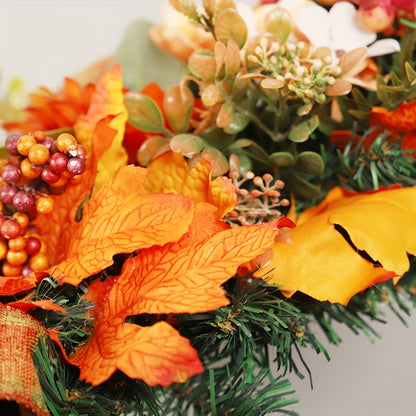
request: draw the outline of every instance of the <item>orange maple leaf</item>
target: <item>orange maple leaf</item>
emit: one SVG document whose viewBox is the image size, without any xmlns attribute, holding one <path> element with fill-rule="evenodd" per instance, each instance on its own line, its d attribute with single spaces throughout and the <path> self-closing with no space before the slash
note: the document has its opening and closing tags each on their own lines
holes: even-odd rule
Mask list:
<svg viewBox="0 0 416 416">
<path fill-rule="evenodd" d="M 144 380 L 147 384 L 167 386 L 173 382 L 183 382 L 189 377 L 202 371 L 202 366 L 195 351 L 188 341 L 166 322 L 159 321 L 150 328 L 124 322 L 128 316 L 142 314 L 196 313 L 215 309 L 230 303 L 220 285 L 233 276 L 240 265 L 261 254 L 271 247 L 278 232 L 276 228 L 264 225 L 249 226 L 231 229 L 224 223 L 216 220 L 214 207 L 206 203 L 198 203 L 195 208 L 195 214 L 188 232 L 177 242 L 142 249 L 136 256 L 126 260 L 120 276 L 92 283 L 88 298 L 96 303 L 93 338 L 71 357 L 71 362 L 81 368 L 81 378 L 94 385 L 98 385 L 108 379 L 118 368 L 131 377 Z"/>
<path fill-rule="evenodd" d="M 120 253 L 128 253 L 157 244 L 162 245 L 171 241 L 175 241 L 185 233 L 192 219 L 192 201 L 183 195 L 161 194 L 139 194 L 146 172 L 144 168 L 129 165 L 120 169 L 109 183 L 98 191 L 85 205 L 81 222 L 70 219 L 66 226 L 69 231 L 60 236 L 59 251 L 55 251 L 54 265 L 50 270 L 56 276 L 61 276 L 61 282 L 77 285 L 84 279 L 100 271 L 113 264 L 113 255 Z"/>
</svg>

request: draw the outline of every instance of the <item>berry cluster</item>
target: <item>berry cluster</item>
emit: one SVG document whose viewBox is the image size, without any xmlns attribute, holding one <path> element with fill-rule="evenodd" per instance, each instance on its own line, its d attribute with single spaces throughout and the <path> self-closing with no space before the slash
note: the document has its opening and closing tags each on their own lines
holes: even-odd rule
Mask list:
<svg viewBox="0 0 416 416">
<path fill-rule="evenodd" d="M 39 131 L 32 134 L 23 135 L 15 134 L 9 135 L 6 140 L 6 148 L 10 156 L 7 164 L 3 167 L 0 186 L 0 258 L 2 276 L 20 276 L 27 277 L 33 272 L 46 270 L 49 266 L 48 260 L 38 227 L 31 224 L 38 214 L 48 214 L 54 210 L 54 200 L 52 196 L 64 193 L 68 182 L 79 176 L 85 171 L 87 154 L 85 148 L 79 144 L 73 135 L 66 133 L 61 134 L 55 139 Z"/>
</svg>

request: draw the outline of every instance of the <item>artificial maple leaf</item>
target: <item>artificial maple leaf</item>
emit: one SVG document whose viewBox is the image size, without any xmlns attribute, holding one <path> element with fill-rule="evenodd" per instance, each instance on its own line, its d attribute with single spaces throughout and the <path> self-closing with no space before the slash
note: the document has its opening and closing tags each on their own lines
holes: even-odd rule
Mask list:
<svg viewBox="0 0 416 416">
<path fill-rule="evenodd" d="M 122 145 L 127 117 L 127 112 L 124 105 L 124 100 L 122 74 L 120 65 L 114 65 L 110 71 L 102 75 L 96 86 L 96 93 L 92 96 L 91 104 L 85 117 L 81 115 L 74 127 L 77 139 L 84 145 L 89 153 L 92 151 L 97 152 L 99 146 L 101 151 L 99 156 L 96 156 L 98 173 L 95 183 L 95 189 L 99 189 L 102 185 L 110 179 L 120 166 L 126 165 L 127 161 L 127 154 Z M 92 138 L 98 122 L 108 116 L 114 116 L 109 125 L 110 128 L 114 129 L 116 133 L 112 139 L 110 145 L 103 148 L 99 140 L 93 141 Z M 92 149 L 93 145 L 97 148 Z"/>
<path fill-rule="evenodd" d="M 93 338 L 71 357 L 71 362 L 80 367 L 80 377 L 95 386 L 108 379 L 118 368 L 133 378 L 138 378 L 153 386 L 157 384 L 166 386 L 174 382 L 183 382 L 189 377 L 202 371 L 202 367 L 196 352 L 186 339 L 165 322 L 158 322 L 149 328 L 124 322 L 128 316 L 146 313 L 154 314 L 195 313 L 216 309 L 230 303 L 220 285 L 234 275 L 240 264 L 247 262 L 271 247 L 278 230 L 272 226 L 260 225 L 246 226 L 232 229 L 216 219 L 213 207 L 206 203 L 197 203 L 195 209 L 195 215 L 188 231 L 178 242 L 142 249 L 137 256 L 126 260 L 120 276 L 92 283 L 88 298 L 96 302 Z"/>
<path fill-rule="evenodd" d="M 157 244 L 162 245 L 170 241 L 175 241 L 185 233 L 192 219 L 192 204 L 190 199 L 182 195 L 162 194 L 139 194 L 146 173 L 146 169 L 130 165 L 120 169 L 109 183 L 102 188 L 84 205 L 82 221 L 76 222 L 73 218 L 66 226 L 70 231 L 60 237 L 59 251 L 55 252 L 54 265 L 50 271 L 56 276 L 62 276 L 61 282 L 77 285 L 84 279 L 96 273 L 113 264 L 113 256 L 118 253 L 129 253 L 139 249 Z"/>
<path fill-rule="evenodd" d="M 328 195 L 321 204 L 304 212 L 297 221 L 297 227 L 289 231 L 290 235 L 290 243 L 276 242 L 274 246 L 274 257 L 272 262 L 258 273 L 269 282 L 279 285 L 282 290 L 290 292 L 300 291 L 321 301 L 339 302 L 346 305 L 352 296 L 377 282 L 393 278 L 395 283 L 409 269 L 408 254 L 416 255 L 416 236 L 411 230 L 416 229 L 416 187 L 381 190 L 376 192 L 360 193 L 350 192 L 336 186 Z"/>
<path fill-rule="evenodd" d="M 189 169 L 181 153 L 168 152 L 153 160 L 148 169 L 148 175 L 144 183 L 144 191 L 149 192 L 166 192 L 181 193 L 190 197 L 196 202 L 209 202 L 218 208 L 218 218 L 222 218 L 224 215 L 233 210 L 237 202 L 237 196 L 231 181 L 227 178 L 221 177 L 211 181 L 212 163 L 202 158 L 198 164 L 193 168 Z"/>
</svg>

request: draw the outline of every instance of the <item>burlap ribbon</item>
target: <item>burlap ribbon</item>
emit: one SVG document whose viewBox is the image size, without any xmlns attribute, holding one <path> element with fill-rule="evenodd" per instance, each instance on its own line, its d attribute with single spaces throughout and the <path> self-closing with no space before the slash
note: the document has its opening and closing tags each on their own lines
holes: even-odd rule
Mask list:
<svg viewBox="0 0 416 416">
<path fill-rule="evenodd" d="M 21 415 L 29 416 L 50 416 L 48 410 L 43 398 L 41 388 L 31 355 L 40 338 L 47 336 L 45 329 L 32 317 L 21 310 L 0 304 L 0 400 L 13 401 L 17 403 L 20 409 Z"/>
</svg>

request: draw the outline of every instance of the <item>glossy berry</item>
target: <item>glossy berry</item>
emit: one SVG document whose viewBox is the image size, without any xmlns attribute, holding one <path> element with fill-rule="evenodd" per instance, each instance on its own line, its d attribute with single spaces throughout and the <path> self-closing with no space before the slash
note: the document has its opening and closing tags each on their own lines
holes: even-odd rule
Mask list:
<svg viewBox="0 0 416 416">
<path fill-rule="evenodd" d="M 9 240 L 9 239 L 13 239 L 20 236 L 21 228 L 19 224 L 14 220 L 10 219 L 8 219 L 1 225 L 0 230 L 0 234 L 5 238 Z"/>
<path fill-rule="evenodd" d="M 4 261 L 2 265 L 2 274 L 7 277 L 16 277 L 21 276 L 22 272 L 22 266 L 18 265 L 11 265 L 9 262 L 5 261 Z"/>
<path fill-rule="evenodd" d="M 76 156 L 80 158 L 85 161 L 87 158 L 87 152 L 84 146 L 78 144 L 76 148 Z"/>
<path fill-rule="evenodd" d="M 44 141 L 46 136 L 45 133 L 46 132 L 40 131 L 35 131 L 33 135 L 36 141 L 38 142 L 42 142 Z"/>
<path fill-rule="evenodd" d="M 45 214 L 49 213 L 53 211 L 55 206 L 54 201 L 51 196 L 42 197 L 41 195 L 36 201 L 36 211 L 41 214 Z"/>
<path fill-rule="evenodd" d="M 47 147 L 50 152 L 51 153 L 57 152 L 56 151 L 56 145 L 55 141 L 52 137 L 48 136 L 47 135 L 42 143 L 42 144 Z"/>
<path fill-rule="evenodd" d="M 0 240 L 0 260 L 1 260 L 5 259 L 8 251 L 8 246 L 5 240 Z"/>
<path fill-rule="evenodd" d="M 26 239 L 26 243 L 25 248 L 26 253 L 30 256 L 32 256 L 40 252 L 41 246 L 41 242 L 38 238 L 31 236 Z"/>
<path fill-rule="evenodd" d="M 1 188 L 0 193 L 0 198 L 4 204 L 8 205 L 12 204 L 13 198 L 18 191 L 17 187 L 16 187 L 12 185 L 6 185 Z"/>
<path fill-rule="evenodd" d="M 25 229 L 28 227 L 29 223 L 29 218 L 27 214 L 22 212 L 15 212 L 12 216 L 12 218 L 16 220 L 17 222 L 21 227 L 21 228 Z"/>
<path fill-rule="evenodd" d="M 26 278 L 30 276 L 33 272 L 33 271 L 27 264 L 23 266 L 22 271 L 22 277 Z"/>
<path fill-rule="evenodd" d="M 78 143 L 75 137 L 72 135 L 68 133 L 63 133 L 58 136 L 56 140 L 56 144 L 58 151 L 63 152 L 68 152 L 75 149 Z"/>
<path fill-rule="evenodd" d="M 2 179 L 7 183 L 14 183 L 19 181 L 21 177 L 21 173 L 20 169 L 16 166 L 11 164 L 9 164 L 4 167 L 2 174 Z"/>
<path fill-rule="evenodd" d="M 86 168 L 85 161 L 79 157 L 74 157 L 70 159 L 69 160 L 67 164 L 67 170 L 70 174 L 74 175 L 78 175 L 84 173 Z"/>
<path fill-rule="evenodd" d="M 49 160 L 49 168 L 54 172 L 59 174 L 65 172 L 67 168 L 68 158 L 67 156 L 60 152 L 57 152 L 52 155 Z"/>
<path fill-rule="evenodd" d="M 11 239 L 8 241 L 8 245 L 9 249 L 16 252 L 24 250 L 26 246 L 26 240 L 21 236 Z"/>
<path fill-rule="evenodd" d="M 26 158 L 21 161 L 20 168 L 21 172 L 23 176 L 29 179 L 34 179 L 39 177 L 42 171 L 43 170 L 39 167 L 32 165 L 33 164 L 29 161 L 30 160 Z"/>
<path fill-rule="evenodd" d="M 51 184 L 56 183 L 59 179 L 60 178 L 59 174 L 56 173 L 52 171 L 49 167 L 46 167 L 42 169 L 41 176 L 42 180 L 49 184 Z"/>
<path fill-rule="evenodd" d="M 27 212 L 28 212 L 34 207 L 35 201 L 33 195 L 28 191 L 26 191 L 22 190 L 24 191 L 19 191 L 14 195 L 13 200 L 13 204 L 18 211 Z"/>
<path fill-rule="evenodd" d="M 37 272 L 46 270 L 49 266 L 48 260 L 45 254 L 41 253 L 39 253 L 29 258 L 29 266 L 33 271 Z"/>
<path fill-rule="evenodd" d="M 20 155 L 27 156 L 29 151 L 31 147 L 37 143 L 34 137 L 30 135 L 22 135 L 18 140 L 16 146 L 18 151 Z"/>
<path fill-rule="evenodd" d="M 7 137 L 5 142 L 5 146 L 9 154 L 10 155 L 15 156 L 19 155 L 19 153 L 17 149 L 17 141 L 19 140 L 20 136 L 19 134 L 12 134 Z"/>
<path fill-rule="evenodd" d="M 6 259 L 11 265 L 15 266 L 24 264 L 28 258 L 27 252 L 23 251 L 15 251 L 9 250 L 6 255 Z"/>
<path fill-rule="evenodd" d="M 44 165 L 48 160 L 50 156 L 50 152 L 48 148 L 44 145 L 39 143 L 37 143 L 30 148 L 27 155 L 29 160 L 32 164 L 37 166 L 40 165 Z"/>
</svg>

